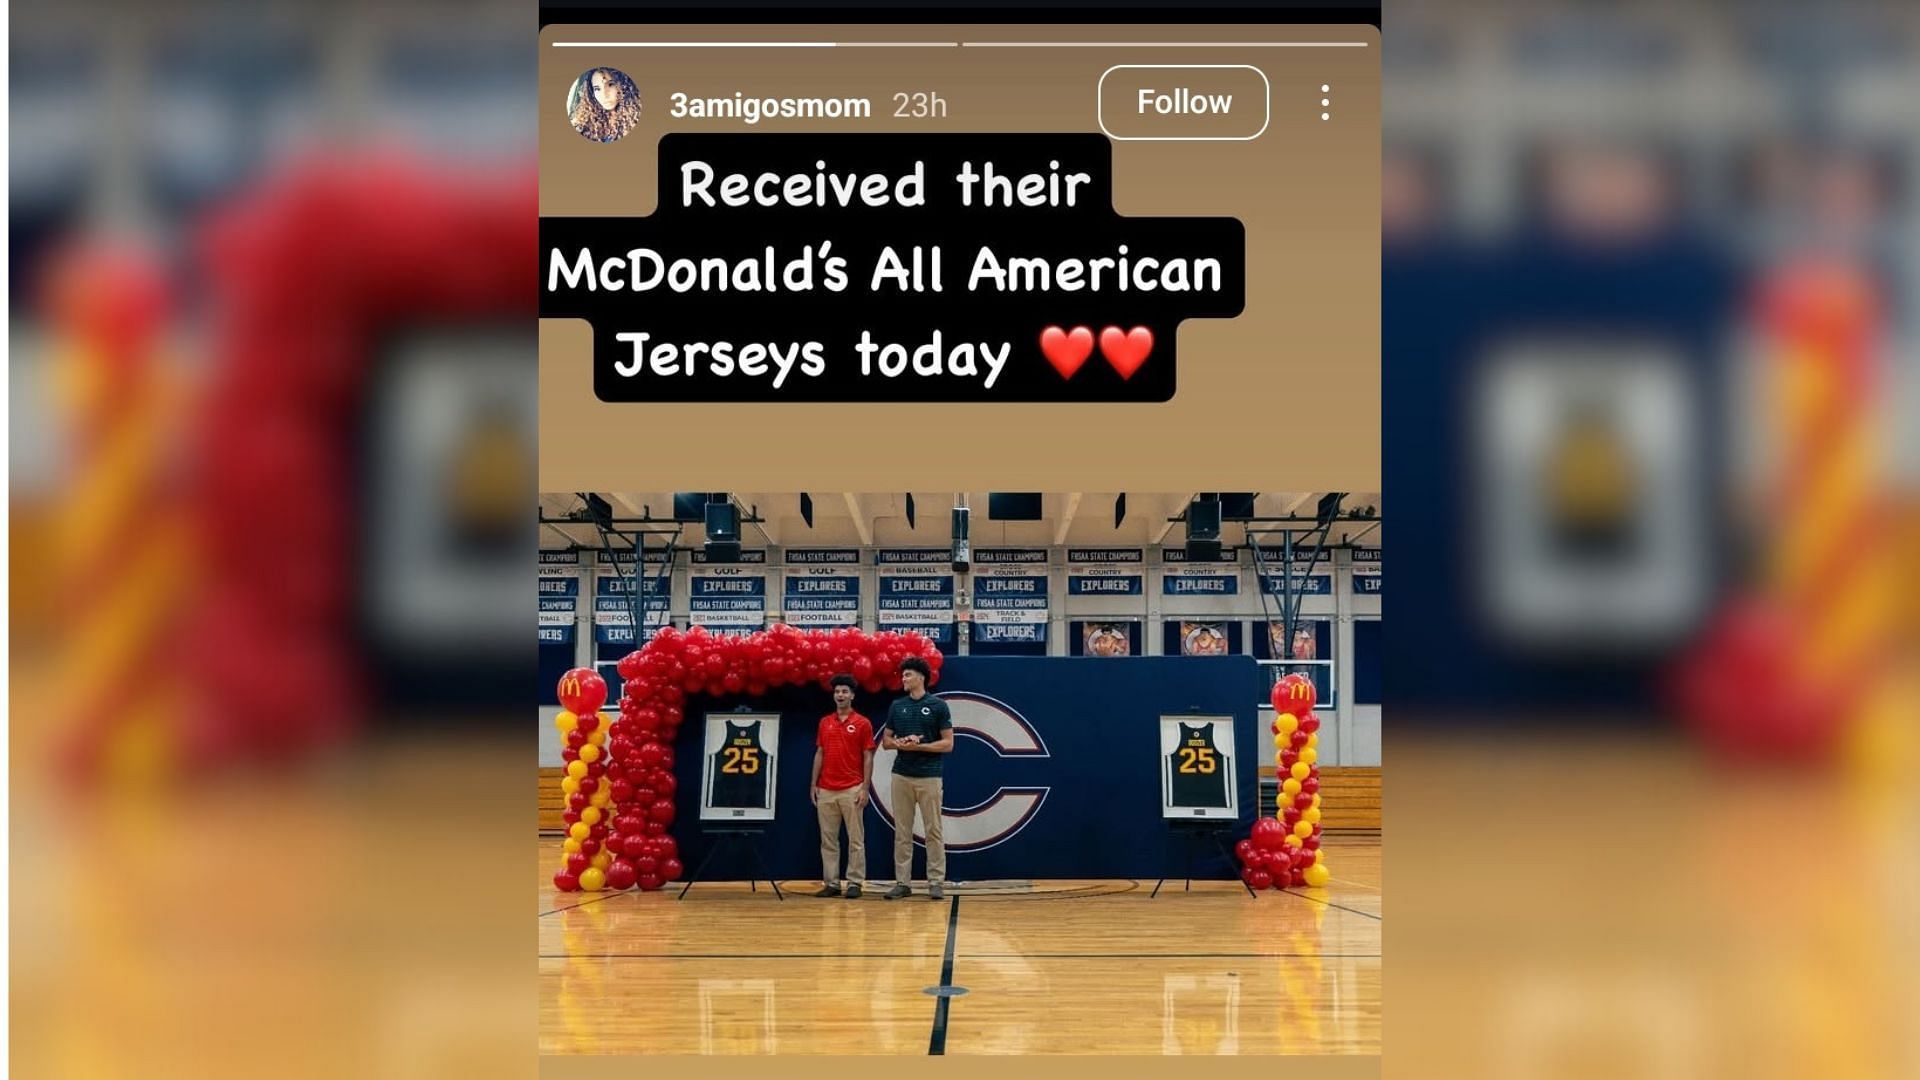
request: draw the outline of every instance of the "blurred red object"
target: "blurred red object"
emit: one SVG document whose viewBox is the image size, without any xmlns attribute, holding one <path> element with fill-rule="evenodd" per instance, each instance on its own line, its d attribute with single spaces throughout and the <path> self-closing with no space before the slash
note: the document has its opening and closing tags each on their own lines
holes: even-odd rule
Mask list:
<svg viewBox="0 0 1920 1080">
<path fill-rule="evenodd" d="M 1844 712 L 1832 687 L 1821 688 L 1795 660 L 1802 646 L 1792 614 L 1760 600 L 1745 600 L 1725 609 L 1675 673 L 1674 689 L 1678 705 L 1691 726 L 1713 752 L 1733 759 L 1797 761 L 1826 758 L 1834 751 L 1843 728 Z"/>
<path fill-rule="evenodd" d="M 356 728 L 366 710 L 356 668 L 353 616 L 357 537 L 352 444 L 372 363 L 383 335 L 411 325 L 468 321 L 482 324 L 536 311 L 537 189 L 533 173 L 475 179 L 422 163 L 382 160 L 319 163 L 292 171 L 215 215 L 205 228 L 203 248 L 210 284 L 211 368 L 196 425 L 192 493 L 205 563 L 217 572 L 193 614 L 187 663 L 199 693 L 187 744 L 197 763 L 236 757 L 278 757 L 323 745 Z"/>
</svg>

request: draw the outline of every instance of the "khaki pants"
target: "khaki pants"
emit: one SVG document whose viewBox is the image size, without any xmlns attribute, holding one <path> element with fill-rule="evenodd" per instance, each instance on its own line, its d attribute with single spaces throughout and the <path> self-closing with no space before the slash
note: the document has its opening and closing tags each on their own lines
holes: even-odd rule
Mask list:
<svg viewBox="0 0 1920 1080">
<path fill-rule="evenodd" d="M 864 784 L 837 791 L 821 788 L 817 804 L 823 872 L 822 882 L 831 884 L 840 880 L 840 833 L 843 823 L 846 829 L 848 853 L 846 881 L 864 886 L 866 858 L 864 844 L 864 812 L 855 802 Z"/>
<path fill-rule="evenodd" d="M 941 884 L 945 883 L 945 854 L 941 811 L 942 777 L 912 777 L 892 774 L 891 807 L 894 819 L 894 855 L 897 883 L 906 884 L 912 880 L 913 830 L 915 810 L 919 812 L 927 850 L 927 878 L 930 883 Z"/>
</svg>

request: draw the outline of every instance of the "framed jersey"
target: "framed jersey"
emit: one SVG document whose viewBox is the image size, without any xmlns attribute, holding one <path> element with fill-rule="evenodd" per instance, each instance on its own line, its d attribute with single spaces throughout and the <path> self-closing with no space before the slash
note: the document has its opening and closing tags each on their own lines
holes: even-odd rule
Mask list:
<svg viewBox="0 0 1920 1080">
<path fill-rule="evenodd" d="M 776 785 L 778 713 L 713 712 L 706 714 L 702 773 L 700 819 L 704 821 L 773 821 Z"/>
<path fill-rule="evenodd" d="M 1162 781 L 1162 817 L 1168 819 L 1237 819 L 1239 815 L 1233 768 L 1235 751 L 1232 716 L 1222 715 L 1165 715 L 1161 717 L 1159 770 Z"/>
</svg>

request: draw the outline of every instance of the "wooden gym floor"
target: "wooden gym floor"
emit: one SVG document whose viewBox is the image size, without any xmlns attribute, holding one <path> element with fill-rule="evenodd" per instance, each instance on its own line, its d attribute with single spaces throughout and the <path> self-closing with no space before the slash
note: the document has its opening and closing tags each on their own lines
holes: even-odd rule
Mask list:
<svg viewBox="0 0 1920 1080">
<path fill-rule="evenodd" d="M 561 856 L 558 838 L 540 838 L 537 866 L 541 1053 L 644 1054 L 1379 1054 L 1381 1034 L 1381 860 L 1378 836 L 1328 837 L 1326 848 L 1335 876 L 1329 887 L 1247 895 L 1237 882 L 1170 882 L 1152 899 L 1153 880 L 1005 882 L 955 887 L 937 904 L 923 894 L 889 903 L 876 887 L 859 901 L 814 899 L 817 882 L 781 882 L 787 901 L 739 883 L 699 884 L 680 902 L 675 888 L 652 894 L 559 894 L 549 879 Z M 944 998 L 925 992 L 944 985 L 966 990 Z"/>
</svg>

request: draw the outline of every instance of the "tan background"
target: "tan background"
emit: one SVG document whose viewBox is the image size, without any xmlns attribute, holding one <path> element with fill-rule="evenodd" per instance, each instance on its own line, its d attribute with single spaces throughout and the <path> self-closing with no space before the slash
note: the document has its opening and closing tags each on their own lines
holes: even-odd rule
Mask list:
<svg viewBox="0 0 1920 1080">
<path fill-rule="evenodd" d="M 1165 404 L 807 404 L 607 404 L 592 395 L 590 327 L 580 319 L 541 321 L 541 490 L 722 489 L 749 483 L 762 490 L 943 488 L 1044 490 L 1241 489 L 1379 490 L 1380 441 L 1378 178 L 1379 142 L 1379 34 L 1373 27 L 771 26 L 549 26 L 541 34 L 540 198 L 542 215 L 648 215 L 656 202 L 656 140 L 668 130 L 763 132 L 806 130 L 933 132 L 1093 131 L 1100 73 L 1115 64 L 1253 64 L 1272 82 L 1271 124 L 1260 138 L 1244 142 L 1115 142 L 1113 205 L 1127 215 L 1232 215 L 1248 231 L 1246 310 L 1233 320 L 1190 319 L 1180 327 L 1178 393 Z M 1157 47 L 682 49 L 552 47 L 555 41 L 619 42 L 636 40 L 1365 42 L 1362 48 Z M 730 97 L 737 90 L 752 96 L 867 96 L 874 102 L 872 119 L 831 121 L 671 120 L 667 95 Z M 567 91 L 583 70 L 604 64 L 628 72 L 642 93 L 643 119 L 623 140 L 603 146 L 579 137 L 564 115 Z M 895 120 L 892 92 L 936 90 L 949 103 L 946 120 Z"/>
</svg>

